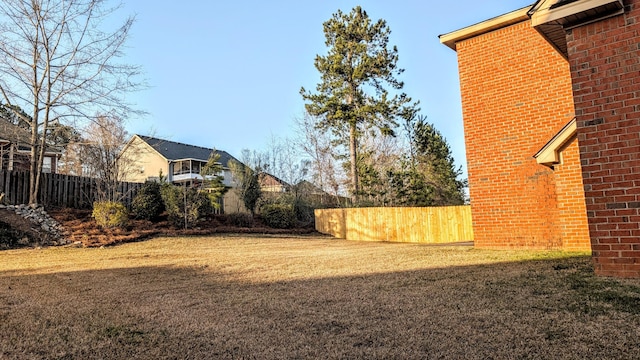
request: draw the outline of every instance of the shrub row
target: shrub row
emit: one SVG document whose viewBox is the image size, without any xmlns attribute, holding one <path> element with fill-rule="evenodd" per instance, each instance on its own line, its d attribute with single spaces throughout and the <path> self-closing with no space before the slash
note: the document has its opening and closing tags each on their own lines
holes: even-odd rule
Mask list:
<svg viewBox="0 0 640 360">
<path fill-rule="evenodd" d="M 206 193 L 195 188 L 176 186 L 168 183 L 146 182 L 133 199 L 130 214 L 133 218 L 154 221 L 166 210 L 169 219 L 175 226 L 187 228 L 194 227 L 201 218 L 213 214 L 216 205 L 214 200 Z M 291 228 L 298 224 L 307 224 L 313 221 L 313 207 L 298 197 L 284 196 L 277 199 L 263 202 L 259 211 L 266 225 L 273 228 L 286 229 Z M 99 225 L 106 228 L 121 227 L 126 226 L 129 214 L 123 204 L 111 202 L 94 203 L 93 217 Z M 254 221 L 252 214 L 230 214 L 227 218 L 232 225 L 240 227 L 251 227 Z"/>
</svg>

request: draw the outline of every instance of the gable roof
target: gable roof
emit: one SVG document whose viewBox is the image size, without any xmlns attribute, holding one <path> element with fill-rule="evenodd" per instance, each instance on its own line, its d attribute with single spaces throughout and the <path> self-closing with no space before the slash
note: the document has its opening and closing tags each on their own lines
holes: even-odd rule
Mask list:
<svg viewBox="0 0 640 360">
<path fill-rule="evenodd" d="M 292 186 L 291 185 L 274 175 L 263 171 L 259 173 L 259 181 L 261 186 L 281 186 L 287 189 L 288 189 Z"/>
<path fill-rule="evenodd" d="M 31 132 L 28 130 L 10 122 L 3 118 L 0 118 L 0 144 L 6 145 L 7 144 L 13 144 L 17 146 L 16 148 L 18 151 L 23 153 L 30 152 L 31 148 L 30 144 L 31 140 Z M 45 155 L 61 155 L 63 149 L 61 146 L 48 144 L 45 149 Z"/>
<path fill-rule="evenodd" d="M 209 157 L 214 150 L 214 149 L 192 145 L 141 135 L 135 135 L 145 142 L 169 161 L 173 161 L 190 159 L 199 160 L 204 162 L 208 161 Z M 239 162 L 239 161 L 225 151 L 217 150 L 214 151 L 220 155 L 219 161 L 224 167 L 229 167 L 229 162 L 233 160 Z"/>
<path fill-rule="evenodd" d="M 29 144 L 31 136 L 29 130 L 22 128 L 17 125 L 11 123 L 3 118 L 0 118 L 0 142 L 4 141 L 19 144 L 17 143 Z"/>
<path fill-rule="evenodd" d="M 307 180 L 302 180 L 297 184 L 298 188 L 304 192 L 311 194 L 322 195 L 329 195 L 328 193 L 319 187 Z"/>
</svg>

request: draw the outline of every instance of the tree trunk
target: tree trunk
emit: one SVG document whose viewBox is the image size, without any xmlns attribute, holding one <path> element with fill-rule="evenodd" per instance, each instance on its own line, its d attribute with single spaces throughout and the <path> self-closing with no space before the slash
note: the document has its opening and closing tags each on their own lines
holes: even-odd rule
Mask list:
<svg viewBox="0 0 640 360">
<path fill-rule="evenodd" d="M 29 192 L 29 204 L 37 204 L 37 189 L 36 185 L 37 163 L 38 154 L 37 147 L 38 143 L 37 120 L 37 115 L 34 119 L 31 128 L 31 136 L 30 143 L 31 147 L 30 152 L 30 169 Z"/>
<path fill-rule="evenodd" d="M 353 191 L 352 196 L 353 204 L 356 205 L 358 201 L 359 195 L 359 186 L 357 164 L 357 143 L 356 124 L 352 124 L 350 127 L 350 136 L 349 143 L 350 149 L 351 177 L 352 189 Z"/>
<path fill-rule="evenodd" d="M 33 200 L 30 198 L 30 204 L 37 204 L 37 198 L 40 186 L 40 182 L 42 173 L 42 169 L 45 151 L 46 151 L 46 147 L 45 136 L 43 135 L 40 141 L 39 150 L 36 161 L 36 168 L 34 185 Z M 46 131 L 48 124 L 47 118 L 46 117 L 43 126 L 43 132 L 47 132 Z"/>
</svg>

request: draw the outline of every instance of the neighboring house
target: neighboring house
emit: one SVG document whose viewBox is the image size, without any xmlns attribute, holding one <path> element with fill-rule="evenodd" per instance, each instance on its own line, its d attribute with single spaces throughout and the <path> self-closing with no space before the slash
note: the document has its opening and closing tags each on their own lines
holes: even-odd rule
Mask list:
<svg viewBox="0 0 640 360">
<path fill-rule="evenodd" d="M 144 182 L 148 180 L 158 180 L 160 174 L 166 177 L 166 181 L 176 184 L 181 184 L 197 182 L 202 180 L 200 170 L 207 162 L 214 149 L 180 143 L 148 136 L 134 135 L 127 143 L 122 152 L 121 158 L 125 159 L 126 164 L 125 177 L 127 181 L 138 182 Z M 225 151 L 215 150 L 220 156 L 219 161 L 223 168 L 222 175 L 224 185 L 230 188 L 234 187 L 233 176 L 230 169 L 229 163 L 233 161 L 239 161 Z M 242 211 L 243 207 L 234 192 L 228 190 L 223 199 L 223 209 L 225 213 Z"/>
<path fill-rule="evenodd" d="M 291 189 L 291 185 L 275 176 L 271 174 L 265 172 L 261 172 L 258 177 L 261 189 L 262 192 L 275 193 L 282 193 L 287 192 Z"/>
<path fill-rule="evenodd" d="M 317 203 L 321 204 L 324 206 L 349 206 L 351 199 L 348 197 L 333 195 L 328 193 L 319 187 L 310 182 L 306 180 L 303 180 L 297 184 L 296 187 L 298 192 L 305 194 L 305 196 Z"/>
<path fill-rule="evenodd" d="M 326 192 L 319 187 L 310 182 L 306 180 L 301 180 L 297 185 L 298 191 L 302 192 L 306 194 L 320 196 L 332 196 Z"/>
<path fill-rule="evenodd" d="M 4 119 L 0 119 L 0 170 L 30 171 L 30 164 L 31 146 L 29 145 L 31 136 L 29 131 L 9 122 Z M 52 147 L 46 149 L 43 159 L 42 172 L 47 173 L 56 173 L 58 162 L 62 152 Z"/>
<path fill-rule="evenodd" d="M 638 37 L 640 30 L 640 0 L 540 0 L 528 7 L 440 36 L 440 41 L 457 52 L 459 69 L 475 241 L 477 246 L 493 248 L 541 248 L 574 250 L 591 249 L 597 274 L 627 277 L 640 277 L 640 86 L 640 49 Z"/>
<path fill-rule="evenodd" d="M 326 192 L 319 187 L 306 180 L 299 181 L 296 185 L 292 185 L 273 175 L 262 171 L 259 176 L 260 185 L 263 197 L 270 198 L 276 198 L 284 193 L 294 194 L 296 196 L 300 196 L 313 204 L 327 206 L 343 206 L 349 203 L 350 198 L 332 195 Z"/>
</svg>

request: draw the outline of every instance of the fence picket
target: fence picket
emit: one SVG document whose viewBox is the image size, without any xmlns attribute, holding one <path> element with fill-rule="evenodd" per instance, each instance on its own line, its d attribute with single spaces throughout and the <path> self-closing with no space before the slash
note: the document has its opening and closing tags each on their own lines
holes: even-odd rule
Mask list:
<svg viewBox="0 0 640 360">
<path fill-rule="evenodd" d="M 96 183 L 95 179 L 70 175 L 43 173 L 41 176 L 38 198 L 39 203 L 47 207 L 68 207 L 80 209 L 91 208 L 96 198 Z M 5 194 L 4 202 L 13 205 L 27 203 L 29 199 L 29 188 L 30 174 L 25 171 L 18 171 L 0 170 L 0 192 Z M 141 183 L 123 183 L 119 184 L 118 188 L 121 189 L 124 197 L 122 201 L 126 206 L 130 206 L 133 198 L 143 184 Z"/>
<path fill-rule="evenodd" d="M 350 240 L 403 242 L 426 243 L 443 243 L 473 240 L 473 233 L 470 206 L 448 206 L 450 207 L 406 208 L 367 208 L 319 209 L 315 210 L 315 220 L 316 228 L 319 232 Z"/>
</svg>

